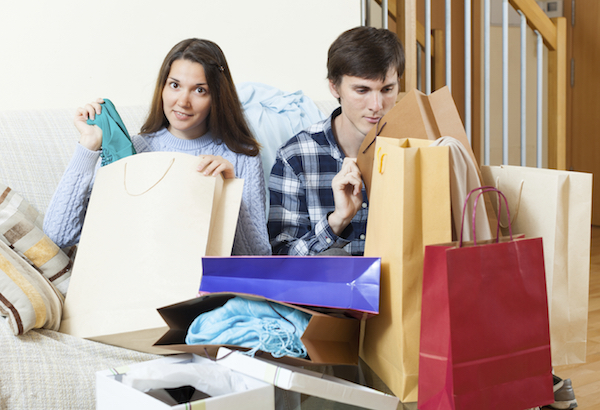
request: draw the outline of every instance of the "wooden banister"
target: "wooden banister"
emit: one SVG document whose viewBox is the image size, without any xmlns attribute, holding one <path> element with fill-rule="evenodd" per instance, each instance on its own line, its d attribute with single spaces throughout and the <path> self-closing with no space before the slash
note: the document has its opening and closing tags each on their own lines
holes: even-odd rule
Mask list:
<svg viewBox="0 0 600 410">
<path fill-rule="evenodd" d="M 401 87 L 402 91 L 407 92 L 417 88 L 417 17 L 416 0 L 392 0 L 388 2 L 388 14 L 393 8 L 396 19 L 396 32 L 404 47 L 405 53 L 405 69 L 404 74 L 401 80 Z M 397 11 L 403 11 L 400 13 Z M 400 18 L 397 17 L 400 14 Z"/>
<path fill-rule="evenodd" d="M 526 17 L 528 26 L 540 33 L 548 51 L 548 168 L 566 169 L 566 153 L 567 82 L 566 17 L 550 19 L 534 0 L 508 0 L 512 7 L 516 10 L 520 10 Z M 417 21 L 417 0 L 388 0 L 388 16 L 396 22 L 396 31 L 405 48 L 406 67 L 401 89 L 407 92 L 417 87 L 417 44 L 425 45 L 425 37 L 424 26 Z M 445 83 L 442 68 L 445 60 L 443 38 L 444 33 L 434 30 L 432 42 L 433 71 L 432 76 L 434 87 L 438 88 Z M 380 4 L 381 0 L 375 0 Z"/>
<path fill-rule="evenodd" d="M 508 0 L 515 10 L 519 10 L 525 15 L 529 27 L 539 32 L 543 39 L 544 43 L 548 48 L 548 168 L 566 170 L 567 146 L 566 136 L 567 96 L 567 32 L 566 17 L 550 19 L 537 4 L 534 0 Z"/>
<path fill-rule="evenodd" d="M 543 11 L 536 2 L 535 0 L 509 0 L 509 2 L 514 9 L 522 11 L 525 16 L 526 16 L 529 27 L 537 31 L 542 35 L 545 45 L 551 50 L 556 50 L 557 44 L 557 32 L 555 24 L 552 21 Z"/>
<path fill-rule="evenodd" d="M 548 51 L 548 167 L 553 169 L 566 170 L 567 165 L 566 161 L 567 157 L 567 85 L 567 23 L 565 17 L 551 19 L 557 28 L 557 38 L 556 49 Z"/>
</svg>

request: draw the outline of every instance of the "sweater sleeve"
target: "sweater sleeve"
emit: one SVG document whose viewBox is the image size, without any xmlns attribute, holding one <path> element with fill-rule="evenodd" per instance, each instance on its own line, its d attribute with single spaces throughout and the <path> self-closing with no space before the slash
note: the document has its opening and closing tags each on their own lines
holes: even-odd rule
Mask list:
<svg viewBox="0 0 600 410">
<path fill-rule="evenodd" d="M 82 228 L 101 151 L 91 151 L 78 144 L 75 152 L 51 200 L 45 216 L 43 228 L 47 236 L 61 248 L 73 245 L 79 242 Z"/>
<path fill-rule="evenodd" d="M 240 210 L 232 254 L 235 255 L 271 255 L 271 249 L 269 242 L 266 223 L 266 199 L 264 175 L 260 156 L 251 157 L 247 156 L 241 156 L 243 164 L 237 178 L 244 178 L 244 185 Z"/>
</svg>

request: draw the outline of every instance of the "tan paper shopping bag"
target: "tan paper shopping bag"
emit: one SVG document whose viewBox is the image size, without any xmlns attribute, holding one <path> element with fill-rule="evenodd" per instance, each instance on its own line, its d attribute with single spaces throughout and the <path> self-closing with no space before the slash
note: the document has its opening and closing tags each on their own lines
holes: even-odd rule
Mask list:
<svg viewBox="0 0 600 410">
<path fill-rule="evenodd" d="M 508 199 L 513 232 L 525 234 L 526 237 L 542 237 L 546 272 L 552 355 L 552 364 L 556 366 L 586 362 L 586 352 L 590 262 L 592 174 L 515 166 L 482 166 L 482 172 L 485 185 L 495 186 L 503 192 Z"/>
<path fill-rule="evenodd" d="M 417 399 L 421 299 L 424 246 L 452 241 L 449 175 L 449 147 L 430 147 L 431 141 L 416 139 L 394 139 L 378 137 L 375 146 L 375 157 L 365 249 L 365 256 L 381 256 L 381 290 L 379 315 L 364 321 L 364 337 L 361 344 L 360 356 L 402 402 L 413 402 Z"/>
<path fill-rule="evenodd" d="M 139 154 L 122 159 L 98 170 L 89 204 L 64 309 L 61 331 L 73 335 L 145 352 L 165 353 L 164 349 L 151 347 L 168 329 L 156 309 L 194 297 L 197 293 L 201 278 L 201 258 L 206 255 L 225 256 L 230 255 L 241 201 L 243 179 L 223 180 L 221 176 L 207 177 L 195 171 L 200 158 L 180 153 L 155 152 Z"/>
</svg>

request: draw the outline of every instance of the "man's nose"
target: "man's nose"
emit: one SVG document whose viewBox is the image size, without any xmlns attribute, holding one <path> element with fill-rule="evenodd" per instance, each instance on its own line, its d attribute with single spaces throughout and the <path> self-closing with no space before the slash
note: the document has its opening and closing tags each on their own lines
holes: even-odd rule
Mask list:
<svg viewBox="0 0 600 410">
<path fill-rule="evenodd" d="M 369 108 L 373 111 L 375 112 L 379 111 L 383 108 L 382 103 L 383 98 L 382 97 L 381 93 L 377 92 L 374 92 L 371 98 L 370 104 Z"/>
</svg>

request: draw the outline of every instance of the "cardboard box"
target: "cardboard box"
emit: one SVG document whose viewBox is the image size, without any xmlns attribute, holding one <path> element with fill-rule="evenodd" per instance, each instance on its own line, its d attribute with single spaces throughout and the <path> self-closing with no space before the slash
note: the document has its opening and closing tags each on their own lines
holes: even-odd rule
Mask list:
<svg viewBox="0 0 600 410">
<path fill-rule="evenodd" d="M 316 397 L 338 403 L 367 408 L 374 410 L 396 410 L 399 403 L 399 398 L 345 380 L 299 368 L 256 358 L 252 358 L 238 351 L 233 351 L 226 348 L 219 348 L 217 355 L 217 362 L 222 365 L 238 372 L 264 381 L 282 389 Z M 335 405 L 336 409 L 341 407 Z"/>
<path fill-rule="evenodd" d="M 301 339 L 309 355 L 309 359 L 296 358 L 285 356 L 281 358 L 273 358 L 270 354 L 258 351 L 257 355 L 267 357 L 279 361 L 298 366 L 324 364 L 337 364 L 358 365 L 359 327 L 360 321 L 355 319 L 335 317 L 333 316 L 254 295 L 228 292 L 229 293 L 213 293 L 158 309 L 158 311 L 170 328 L 165 335 L 156 342 L 154 346 L 166 349 L 215 357 L 218 349 L 222 345 L 185 345 L 185 339 L 188 329 L 195 318 L 201 314 L 222 306 L 230 299 L 237 296 L 253 300 L 266 301 L 293 308 L 312 315 L 308 325 Z M 224 346 L 238 350 L 250 350 L 239 346 Z"/>
<path fill-rule="evenodd" d="M 246 384 L 248 390 L 219 395 L 189 403 L 180 404 L 172 406 L 154 397 L 121 382 L 122 376 L 131 371 L 142 366 L 155 366 L 165 363 L 190 363 L 195 360 L 210 362 L 211 360 L 197 357 L 193 358 L 191 354 L 181 354 L 148 362 L 140 363 L 115 369 L 100 371 L 96 373 L 96 410 L 111 410 L 128 409 L 163 410 L 167 409 L 174 410 L 194 409 L 213 410 L 245 409 L 260 410 L 274 409 L 274 387 L 270 384 L 243 374 L 239 374 Z"/>
</svg>

